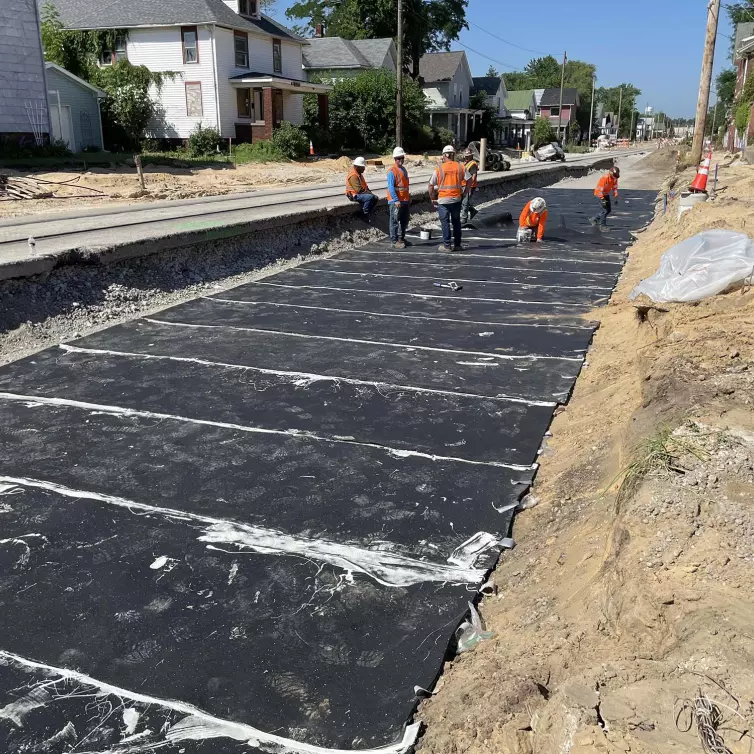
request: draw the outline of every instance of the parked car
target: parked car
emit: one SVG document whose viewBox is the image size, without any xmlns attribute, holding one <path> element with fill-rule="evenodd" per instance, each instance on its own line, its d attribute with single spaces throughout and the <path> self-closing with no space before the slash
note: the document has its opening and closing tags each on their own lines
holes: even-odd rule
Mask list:
<svg viewBox="0 0 754 754">
<path fill-rule="evenodd" d="M 504 153 L 498 150 L 488 148 L 487 153 L 486 169 L 494 171 L 506 171 L 511 169 L 511 162 Z M 476 160 L 480 160 L 480 153 L 481 145 L 479 141 L 473 141 L 468 144 L 468 148 L 472 151 Z"/>
<path fill-rule="evenodd" d="M 560 145 L 556 142 L 552 142 L 534 151 L 534 155 L 537 160 L 541 162 L 550 161 L 565 161 L 566 157 L 565 153 Z"/>
</svg>

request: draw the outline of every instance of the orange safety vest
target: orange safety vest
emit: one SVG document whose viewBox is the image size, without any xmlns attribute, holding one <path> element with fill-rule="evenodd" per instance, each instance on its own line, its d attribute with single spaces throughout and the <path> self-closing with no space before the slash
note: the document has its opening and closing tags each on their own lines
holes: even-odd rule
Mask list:
<svg viewBox="0 0 754 754">
<path fill-rule="evenodd" d="M 395 192 L 400 202 L 409 202 L 410 198 L 409 179 L 407 173 L 394 164 L 388 172 L 394 174 L 395 186 Z M 386 194 L 388 202 L 390 202 L 391 198 L 389 190 L 387 190 Z"/>
<path fill-rule="evenodd" d="M 478 163 L 473 159 L 466 163 L 465 168 L 466 172 L 469 172 L 472 176 L 470 183 L 470 187 L 472 190 L 477 188 L 477 172 L 472 172 L 472 168 L 476 168 L 478 172 Z"/>
<path fill-rule="evenodd" d="M 355 168 L 352 168 L 347 177 L 346 182 L 346 195 L 353 195 L 370 191 L 367 184 L 362 174 L 358 173 Z"/>
<path fill-rule="evenodd" d="M 531 202 L 527 202 L 520 216 L 519 226 L 526 228 L 538 228 L 537 237 L 540 241 L 543 238 L 548 216 L 548 212 L 546 209 L 540 213 L 531 212 Z"/>
<path fill-rule="evenodd" d="M 613 193 L 617 199 L 618 193 L 618 181 L 611 173 L 607 173 L 601 177 L 593 194 L 599 198 L 603 198 L 607 196 L 611 193 Z"/>
<path fill-rule="evenodd" d="M 461 200 L 463 195 L 463 189 L 466 185 L 465 176 L 465 170 L 462 164 L 456 161 L 440 164 L 436 170 L 438 193 L 438 199 L 456 199 Z"/>
</svg>

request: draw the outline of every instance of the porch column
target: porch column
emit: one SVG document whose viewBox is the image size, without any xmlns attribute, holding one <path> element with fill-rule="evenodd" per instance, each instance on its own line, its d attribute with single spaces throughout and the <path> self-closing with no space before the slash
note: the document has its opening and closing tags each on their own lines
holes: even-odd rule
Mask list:
<svg viewBox="0 0 754 754">
<path fill-rule="evenodd" d="M 329 128 L 329 97 L 325 94 L 317 94 L 318 110 L 318 123 L 320 127 L 326 130 Z"/>
<path fill-rule="evenodd" d="M 273 90 L 270 86 L 263 88 L 263 110 L 264 118 L 263 139 L 268 140 L 272 139 L 273 129 L 274 112 L 273 107 Z"/>
</svg>

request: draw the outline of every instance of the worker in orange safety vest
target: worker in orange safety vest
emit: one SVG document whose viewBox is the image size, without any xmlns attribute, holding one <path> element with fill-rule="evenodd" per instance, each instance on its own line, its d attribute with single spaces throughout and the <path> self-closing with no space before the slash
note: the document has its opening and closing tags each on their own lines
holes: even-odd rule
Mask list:
<svg viewBox="0 0 754 754">
<path fill-rule="evenodd" d="M 404 165 L 406 154 L 402 147 L 396 147 L 393 152 L 394 165 L 387 171 L 387 197 L 389 213 L 389 224 L 390 238 L 395 249 L 402 249 L 412 245 L 405 237 L 410 215 L 410 183 L 408 174 Z"/>
<path fill-rule="evenodd" d="M 470 184 L 468 192 L 464 198 L 462 203 L 461 220 L 463 226 L 475 217 L 478 211 L 472 204 L 472 199 L 478 185 L 477 179 L 479 168 L 479 164 L 475 158 L 472 150 L 468 147 L 463 155 L 466 171 L 471 175 Z"/>
<path fill-rule="evenodd" d="M 532 230 L 530 241 L 542 241 L 545 231 L 548 215 L 547 205 L 545 199 L 541 197 L 536 197 L 526 204 L 520 216 L 519 225 L 519 229 L 528 229 Z"/>
<path fill-rule="evenodd" d="M 601 177 L 594 192 L 594 194 L 600 203 L 601 209 L 597 216 L 589 219 L 592 225 L 605 228 L 607 224 L 607 217 L 612 211 L 611 193 L 617 202 L 618 196 L 618 180 L 620 176 L 620 169 L 616 166 Z"/>
<path fill-rule="evenodd" d="M 462 226 L 461 219 L 462 203 L 471 186 L 471 175 L 455 157 L 456 151 L 452 145 L 448 145 L 443 148 L 441 164 L 435 170 L 430 180 L 428 188 L 433 207 L 437 207 L 443 235 L 443 243 L 437 249 L 442 252 L 458 251 L 462 249 Z M 452 241 L 451 238 L 451 224 L 452 226 Z"/>
<path fill-rule="evenodd" d="M 358 202 L 362 208 L 356 213 L 358 217 L 368 223 L 371 221 L 371 214 L 379 198 L 371 192 L 363 175 L 366 168 L 366 160 L 362 157 L 357 157 L 353 162 L 352 167 L 346 178 L 346 194 L 350 201 Z"/>
</svg>

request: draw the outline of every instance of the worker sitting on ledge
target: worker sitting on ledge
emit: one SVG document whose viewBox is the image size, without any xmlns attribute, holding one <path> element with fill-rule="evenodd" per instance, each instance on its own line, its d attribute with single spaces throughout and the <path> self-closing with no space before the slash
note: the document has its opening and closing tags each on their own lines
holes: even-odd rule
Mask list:
<svg viewBox="0 0 754 754">
<path fill-rule="evenodd" d="M 536 197 L 526 204 L 520 216 L 519 225 L 519 235 L 522 235 L 522 231 L 528 231 L 529 240 L 533 242 L 542 241 L 545 231 L 548 215 L 547 207 L 545 199 L 541 197 Z"/>
<path fill-rule="evenodd" d="M 371 214 L 378 200 L 377 196 L 371 192 L 363 175 L 366 168 L 366 160 L 362 157 L 358 157 L 353 161 L 353 165 L 347 176 L 346 181 L 346 194 L 351 201 L 357 202 L 361 205 L 361 209 L 357 213 L 357 217 L 368 223 L 371 221 Z"/>
</svg>

